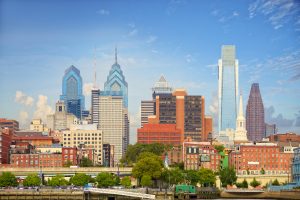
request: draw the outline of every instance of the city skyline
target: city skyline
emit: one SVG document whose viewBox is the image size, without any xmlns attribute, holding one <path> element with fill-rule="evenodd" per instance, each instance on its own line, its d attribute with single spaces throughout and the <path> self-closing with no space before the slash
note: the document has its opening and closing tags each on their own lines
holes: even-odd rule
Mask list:
<svg viewBox="0 0 300 200">
<path fill-rule="evenodd" d="M 205 95 L 207 113 L 213 116 L 215 132 L 217 129 L 218 113 L 218 80 L 217 61 L 221 56 L 220 47 L 227 44 L 236 46 L 236 57 L 239 61 L 239 85 L 244 95 L 244 102 L 248 102 L 248 96 L 252 83 L 256 82 L 260 84 L 261 95 L 265 106 L 265 123 L 276 123 L 280 133 L 291 131 L 300 133 L 300 107 L 299 103 L 300 91 L 299 83 L 300 77 L 300 33 L 300 7 L 296 1 L 255 1 L 231 2 L 209 1 L 204 2 L 189 1 L 135 2 L 131 4 L 120 1 L 89 2 L 79 1 L 75 2 L 65 1 L 56 2 L 48 1 L 30 1 L 26 2 L 14 1 L 1 1 L 0 62 L 1 73 L 0 86 L 0 109 L 1 117 L 19 120 L 22 127 L 36 117 L 42 117 L 44 122 L 47 114 L 53 113 L 61 91 L 61 79 L 66 69 L 73 64 L 81 73 L 86 103 L 86 110 L 90 108 L 90 93 L 94 80 L 94 57 L 96 58 L 97 84 L 101 90 L 111 66 L 114 62 L 114 47 L 118 47 L 118 61 L 129 85 L 128 92 L 128 104 L 131 126 L 131 144 L 136 140 L 136 128 L 140 127 L 139 110 L 141 100 L 151 98 L 151 89 L 162 73 L 173 88 L 186 88 L 191 95 Z"/>
</svg>

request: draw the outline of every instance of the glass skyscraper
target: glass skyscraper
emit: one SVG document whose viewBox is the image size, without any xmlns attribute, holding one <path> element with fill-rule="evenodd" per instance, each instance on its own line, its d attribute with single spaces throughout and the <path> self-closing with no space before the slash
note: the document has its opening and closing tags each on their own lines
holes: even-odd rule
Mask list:
<svg viewBox="0 0 300 200">
<path fill-rule="evenodd" d="M 223 45 L 222 48 L 222 53 L 221 58 L 218 63 L 219 67 L 218 83 L 219 113 L 219 133 L 228 129 L 236 129 L 237 108 L 238 90 L 238 61 L 235 54 L 236 50 L 235 51 L 235 46 L 231 45 Z"/>
<path fill-rule="evenodd" d="M 117 61 L 117 48 L 115 51 L 115 62 L 112 66 L 106 81 L 104 85 L 104 91 L 100 93 L 103 95 L 109 96 L 107 95 L 116 96 L 122 96 L 123 98 L 123 104 L 125 108 L 128 108 L 128 85 L 126 81 L 120 66 Z"/>
<path fill-rule="evenodd" d="M 81 119 L 81 112 L 84 110 L 85 100 L 84 96 L 82 94 L 82 78 L 80 74 L 80 72 L 76 67 L 72 65 L 67 69 L 66 70 L 62 80 L 62 94 L 59 99 L 64 101 L 66 106 L 67 112 L 70 113 L 74 114 L 77 118 Z"/>
</svg>

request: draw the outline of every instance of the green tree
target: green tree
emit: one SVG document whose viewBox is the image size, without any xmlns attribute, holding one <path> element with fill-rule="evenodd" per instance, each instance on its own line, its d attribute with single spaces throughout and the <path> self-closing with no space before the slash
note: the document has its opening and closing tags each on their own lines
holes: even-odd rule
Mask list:
<svg viewBox="0 0 300 200">
<path fill-rule="evenodd" d="M 170 165 L 170 167 L 175 168 L 179 168 L 180 170 L 184 170 L 184 163 L 182 162 L 178 162 L 180 163 L 175 163 Z"/>
<path fill-rule="evenodd" d="M 234 185 L 232 184 L 236 183 L 237 178 L 236 173 L 234 169 L 235 168 L 230 167 L 229 168 L 225 168 L 220 170 L 219 174 L 222 185 L 222 187 L 226 187 L 228 185 Z"/>
<path fill-rule="evenodd" d="M 90 158 L 84 157 L 81 159 L 80 166 L 81 167 L 92 167 L 93 165 L 93 164 L 92 160 L 88 159 Z"/>
<path fill-rule="evenodd" d="M 264 168 L 261 168 L 260 173 L 261 174 L 265 174 L 265 172 Z"/>
<path fill-rule="evenodd" d="M 127 177 L 122 178 L 121 183 L 121 185 L 125 187 L 126 188 L 130 188 L 131 186 L 131 180 L 129 176 L 125 176 Z"/>
<path fill-rule="evenodd" d="M 250 182 L 250 185 L 254 188 L 260 185 L 262 183 L 259 182 L 254 178 L 252 182 Z"/>
<path fill-rule="evenodd" d="M 198 171 L 199 183 L 202 186 L 213 186 L 215 184 L 216 180 L 216 176 L 212 170 L 206 168 L 202 168 Z"/>
<path fill-rule="evenodd" d="M 163 182 L 168 183 L 165 185 L 175 185 L 179 183 L 183 182 L 184 179 L 183 172 L 181 169 L 177 168 L 169 168 L 171 169 L 164 168 L 162 172 L 162 178 Z"/>
<path fill-rule="evenodd" d="M 218 152 L 219 153 L 224 151 L 225 147 L 222 145 L 215 145 L 214 147 Z"/>
<path fill-rule="evenodd" d="M 75 175 L 70 178 L 70 183 L 76 186 L 83 186 L 88 183 L 89 183 L 90 179 L 90 176 L 83 173 L 76 173 Z"/>
<path fill-rule="evenodd" d="M 68 181 L 65 179 L 63 175 L 57 174 L 57 175 L 53 177 L 48 181 L 48 185 L 51 186 L 64 186 L 68 185 Z"/>
<path fill-rule="evenodd" d="M 64 163 L 63 167 L 69 167 L 73 165 L 73 164 L 70 160 L 66 160 L 68 161 Z"/>
<path fill-rule="evenodd" d="M 280 184 L 278 180 L 276 178 L 272 183 L 272 185 L 277 186 L 281 185 Z"/>
<path fill-rule="evenodd" d="M 156 179 L 160 178 L 162 170 L 162 161 L 159 157 L 155 155 L 156 156 L 152 156 L 144 157 L 140 158 L 133 168 L 132 171 L 132 175 L 136 178 L 141 179 L 143 175 L 147 175 L 154 179 Z"/>
<path fill-rule="evenodd" d="M 152 185 L 152 181 L 151 176 L 147 175 L 143 175 L 141 179 L 141 185 L 144 187 L 146 187 L 146 192 L 148 195 L 148 187 Z"/>
<path fill-rule="evenodd" d="M 15 175 L 10 172 L 3 172 L 1 176 L 0 177 L 0 187 L 5 187 L 12 186 L 14 187 L 18 185 L 17 179 L 16 179 Z"/>
<path fill-rule="evenodd" d="M 96 182 L 98 183 L 97 186 L 100 187 L 106 188 L 112 186 L 116 185 L 116 179 L 115 175 L 112 174 L 107 172 L 101 172 L 103 173 L 99 173 L 96 178 Z"/>
<path fill-rule="evenodd" d="M 246 179 L 244 179 L 242 183 L 242 188 L 248 188 L 248 183 Z"/>
<path fill-rule="evenodd" d="M 190 184 L 196 186 L 199 181 L 199 175 L 197 171 L 195 170 L 185 170 L 184 173 L 184 179 Z"/>
<path fill-rule="evenodd" d="M 23 182 L 23 185 L 26 186 L 30 187 L 35 186 L 39 186 L 41 184 L 41 180 L 39 176 L 37 175 L 39 174 L 34 173 L 36 174 L 29 174 L 25 179 Z"/>
</svg>

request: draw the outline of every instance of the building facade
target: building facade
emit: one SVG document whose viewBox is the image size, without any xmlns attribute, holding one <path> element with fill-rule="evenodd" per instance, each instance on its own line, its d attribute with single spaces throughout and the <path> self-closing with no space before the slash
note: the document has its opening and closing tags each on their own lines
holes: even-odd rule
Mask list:
<svg viewBox="0 0 300 200">
<path fill-rule="evenodd" d="M 154 115 L 154 101 L 152 100 L 142 100 L 141 103 L 141 127 L 143 127 L 143 125 L 148 123 L 148 117 Z"/>
<path fill-rule="evenodd" d="M 30 130 L 39 132 L 48 131 L 47 127 L 43 123 L 41 119 L 33 119 L 30 124 Z"/>
<path fill-rule="evenodd" d="M 85 99 L 83 95 L 82 94 L 82 79 L 80 73 L 80 72 L 76 67 L 72 65 L 67 69 L 66 70 L 62 80 L 62 95 L 60 96 L 60 100 L 64 101 L 65 105 L 66 105 L 66 109 L 68 113 L 71 113 L 77 117 L 77 118 L 81 119 L 81 114 L 84 109 L 85 105 Z"/>
<path fill-rule="evenodd" d="M 265 132 L 265 122 L 264 111 L 264 107 L 260 92 L 259 85 L 258 83 L 253 83 L 251 87 L 246 112 L 246 125 L 248 140 L 253 141 L 261 141 L 264 136 Z"/>
<path fill-rule="evenodd" d="M 144 124 L 144 126 L 143 127 L 138 129 L 137 132 L 137 143 L 151 144 L 152 143 L 170 144 L 176 146 L 180 146 L 181 144 L 181 132 L 180 130 L 176 128 L 176 124 Z"/>
<path fill-rule="evenodd" d="M 265 123 L 265 133 L 264 137 L 267 137 L 271 135 L 277 134 L 277 130 L 278 132 L 276 125 L 277 124 L 269 124 Z"/>
<path fill-rule="evenodd" d="M 10 158 L 11 160 L 10 167 L 17 167 L 26 168 L 33 167 L 37 168 L 52 167 L 62 167 L 62 154 L 56 154 L 42 153 L 40 154 L 12 154 Z"/>
<path fill-rule="evenodd" d="M 71 124 L 72 124 L 77 120 L 76 116 L 67 112 L 65 103 L 61 101 L 58 101 L 56 104 L 56 109 L 54 114 L 48 115 L 47 116 L 47 127 L 51 130 L 65 130 L 70 128 Z"/>
<path fill-rule="evenodd" d="M 12 120 L 4 118 L 0 118 L 0 128 L 8 128 L 13 130 L 14 131 L 18 131 L 19 129 L 19 122 L 15 120 Z"/>
<path fill-rule="evenodd" d="M 218 64 L 219 68 L 218 69 L 219 73 L 218 82 L 218 87 L 219 109 L 219 133 L 228 129 L 236 129 L 237 108 L 238 90 L 238 81 L 239 77 L 238 66 L 238 61 L 236 58 L 236 51 L 235 46 L 231 45 L 223 45 L 222 48 L 222 52 L 221 59 L 219 59 Z"/>
<path fill-rule="evenodd" d="M 91 92 L 91 111 L 92 123 L 94 124 L 98 124 L 99 122 L 99 102 L 100 90 L 96 88 L 93 88 Z"/>
<path fill-rule="evenodd" d="M 123 100 L 122 96 L 100 96 L 99 121 L 98 128 L 103 131 L 103 142 L 114 146 L 114 162 L 116 165 L 125 153 L 125 140 L 127 130 L 125 130 L 125 122 L 126 124 L 125 115 L 125 109 L 123 106 Z"/>
<path fill-rule="evenodd" d="M 8 128 L 3 128 L 3 130 L 0 126 L 0 164 L 7 164 L 9 163 L 10 147 L 12 140 L 12 138 L 13 130 Z"/>
<path fill-rule="evenodd" d="M 229 165 L 234 167 L 238 175 L 239 174 L 269 174 L 267 175 L 274 174 L 288 174 L 292 171 L 290 170 L 291 166 L 291 159 L 293 156 L 293 152 L 286 152 L 282 151 L 278 145 L 274 143 L 242 143 L 236 147 L 235 151 L 229 153 Z"/>
<path fill-rule="evenodd" d="M 84 125 L 72 128 L 71 130 L 67 130 L 63 131 L 63 146 L 66 147 L 70 147 L 74 148 L 76 147 L 81 150 L 83 148 L 89 148 L 94 149 L 94 153 L 98 156 L 97 157 L 94 161 L 98 164 L 102 165 L 103 158 L 102 157 L 103 134 L 102 130 L 98 130 L 96 124 L 87 124 L 86 129 Z"/>
<path fill-rule="evenodd" d="M 183 143 L 183 156 L 184 168 L 187 170 L 198 170 L 203 167 L 206 168 L 210 169 L 214 171 L 218 171 L 220 166 L 220 155 L 219 155 L 217 150 L 212 146 L 210 142 L 193 142 L 188 140 L 184 142 Z"/>
<path fill-rule="evenodd" d="M 300 185 L 300 147 L 295 149 L 294 150 L 294 156 L 292 162 L 292 176 L 293 182 L 295 182 L 299 187 Z"/>
</svg>

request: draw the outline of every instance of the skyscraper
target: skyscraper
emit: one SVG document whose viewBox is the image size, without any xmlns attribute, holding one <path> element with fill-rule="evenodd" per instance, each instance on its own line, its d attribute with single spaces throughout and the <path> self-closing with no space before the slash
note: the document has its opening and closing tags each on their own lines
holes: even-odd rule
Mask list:
<svg viewBox="0 0 300 200">
<path fill-rule="evenodd" d="M 66 109 L 68 113 L 70 113 L 74 114 L 77 118 L 81 119 L 81 113 L 85 106 L 85 99 L 83 95 L 82 94 L 82 79 L 80 73 L 80 72 L 76 67 L 72 65 L 67 69 L 66 70 L 62 80 L 62 95 L 60 96 L 60 100 L 63 100 L 66 106 Z"/>
<path fill-rule="evenodd" d="M 237 109 L 238 87 L 238 61 L 236 58 L 236 53 L 235 46 L 231 45 L 223 45 L 222 48 L 222 53 L 221 58 L 218 62 L 219 69 L 218 86 L 219 110 L 219 133 L 228 129 L 234 129 L 234 131 L 236 127 Z"/>
<path fill-rule="evenodd" d="M 123 101 L 124 107 L 128 108 L 128 85 L 126 81 L 120 66 L 117 61 L 117 49 L 115 49 L 115 62 L 112 66 L 106 81 L 104 85 L 104 93 L 107 95 L 117 96 L 121 96 L 123 97 Z"/>
<path fill-rule="evenodd" d="M 264 111 L 264 107 L 260 92 L 259 85 L 258 83 L 253 83 L 251 87 L 251 90 L 249 96 L 246 113 L 246 122 L 247 136 L 249 140 L 254 141 L 261 141 L 265 133 L 265 126 Z"/>
<path fill-rule="evenodd" d="M 96 88 L 92 90 L 92 119 L 93 123 L 96 123 L 98 117 L 98 128 L 103 130 L 103 139 L 104 143 L 110 144 L 113 152 L 114 152 L 114 165 L 116 165 L 122 157 L 126 150 L 129 143 L 129 127 L 128 104 L 128 85 L 126 81 L 120 66 L 117 61 L 117 48 L 115 51 L 115 62 L 112 66 L 106 81 L 104 85 L 104 91 L 101 91 Z M 97 113 L 97 106 L 100 109 Z"/>
</svg>

